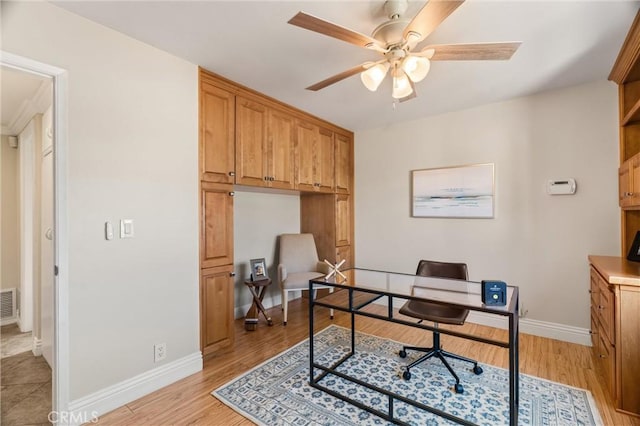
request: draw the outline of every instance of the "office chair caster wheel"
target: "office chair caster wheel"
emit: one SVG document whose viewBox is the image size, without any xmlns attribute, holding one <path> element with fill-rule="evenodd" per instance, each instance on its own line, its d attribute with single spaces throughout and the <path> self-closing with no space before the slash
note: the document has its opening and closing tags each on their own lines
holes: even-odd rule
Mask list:
<svg viewBox="0 0 640 426">
<path fill-rule="evenodd" d="M 464 393 L 464 389 L 462 385 L 458 383 L 454 387 L 454 389 L 457 394 L 461 394 Z"/>
<path fill-rule="evenodd" d="M 404 370 L 402 377 L 406 380 L 410 380 L 411 376 L 411 375 L 410 371 L 406 370 L 405 372 Z"/>
<path fill-rule="evenodd" d="M 398 355 L 402 358 L 406 358 L 407 354 L 407 352 L 403 349 L 399 351 Z"/>
<path fill-rule="evenodd" d="M 473 369 L 474 374 L 479 375 L 483 373 L 483 368 L 477 365 L 476 364 Z"/>
</svg>

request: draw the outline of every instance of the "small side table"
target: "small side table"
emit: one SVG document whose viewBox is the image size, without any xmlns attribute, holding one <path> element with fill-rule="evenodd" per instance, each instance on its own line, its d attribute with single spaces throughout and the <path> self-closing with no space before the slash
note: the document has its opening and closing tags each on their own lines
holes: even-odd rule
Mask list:
<svg viewBox="0 0 640 426">
<path fill-rule="evenodd" d="M 243 282 L 248 288 L 251 293 L 253 298 L 253 302 L 245 317 L 245 329 L 249 331 L 254 331 L 257 327 L 259 319 L 259 314 L 262 313 L 269 326 L 273 325 L 272 318 L 268 316 L 262 303 L 267 287 L 272 283 L 271 279 L 267 278 L 258 281 L 246 280 Z"/>
</svg>

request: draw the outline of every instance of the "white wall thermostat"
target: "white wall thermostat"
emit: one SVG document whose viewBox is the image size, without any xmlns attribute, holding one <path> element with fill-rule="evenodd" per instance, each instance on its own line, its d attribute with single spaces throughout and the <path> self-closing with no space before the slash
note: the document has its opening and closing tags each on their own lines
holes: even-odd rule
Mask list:
<svg viewBox="0 0 640 426">
<path fill-rule="evenodd" d="M 547 184 L 547 193 L 550 195 L 571 195 L 575 194 L 577 187 L 575 179 L 571 178 L 567 178 L 569 179 L 549 180 Z"/>
</svg>

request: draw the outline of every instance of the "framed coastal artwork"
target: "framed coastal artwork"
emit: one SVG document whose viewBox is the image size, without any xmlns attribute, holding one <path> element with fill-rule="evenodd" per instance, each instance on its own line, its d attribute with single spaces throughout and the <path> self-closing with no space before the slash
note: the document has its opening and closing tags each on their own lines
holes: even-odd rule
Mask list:
<svg viewBox="0 0 640 426">
<path fill-rule="evenodd" d="M 494 218 L 494 163 L 479 164 L 418 170 L 411 171 L 412 190 L 411 199 L 411 217 L 471 218 Z"/>
</svg>

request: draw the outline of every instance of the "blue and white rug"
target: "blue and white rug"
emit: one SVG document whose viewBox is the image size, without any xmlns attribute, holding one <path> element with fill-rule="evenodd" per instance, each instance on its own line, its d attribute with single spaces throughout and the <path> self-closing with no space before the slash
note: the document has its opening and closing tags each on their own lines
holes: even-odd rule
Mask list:
<svg viewBox="0 0 640 426">
<path fill-rule="evenodd" d="M 356 354 L 340 366 L 340 370 L 379 386 L 478 424 L 495 426 L 508 423 L 508 370 L 482 364 L 485 373 L 477 376 L 471 371 L 468 364 L 454 360 L 450 361 L 459 376 L 464 387 L 464 394 L 456 394 L 453 390 L 454 380 L 439 360 L 431 360 L 411 369 L 412 377 L 408 382 L 402 378 L 403 367 L 420 355 L 412 350 L 405 360 L 397 355 L 403 344 L 374 336 L 356 333 Z M 212 394 L 231 408 L 259 425 L 386 425 L 390 423 L 381 418 L 308 385 L 308 340 L 305 340 L 215 390 Z M 520 374 L 519 425 L 603 425 L 590 391 L 522 374 Z M 314 341 L 315 361 L 327 366 L 347 352 L 350 345 L 350 331 L 342 327 L 331 326 L 316 334 Z M 321 383 L 325 386 L 381 410 L 386 411 L 387 400 L 385 396 L 329 374 Z M 417 408 L 397 402 L 393 405 L 395 416 L 405 422 L 417 425 L 449 425 L 454 423 Z"/>
</svg>

